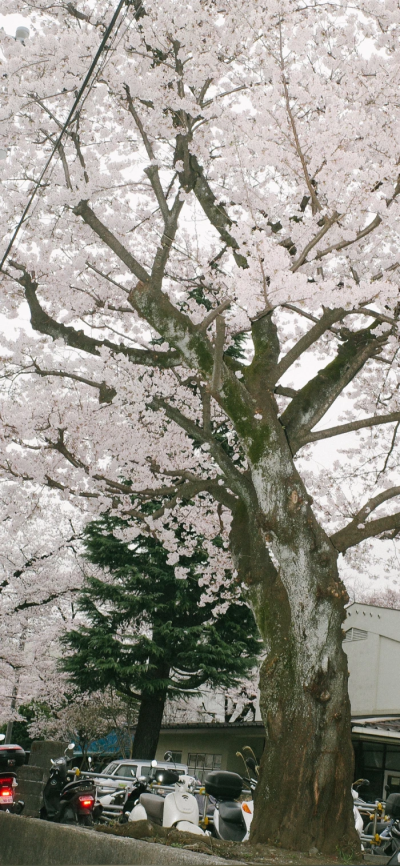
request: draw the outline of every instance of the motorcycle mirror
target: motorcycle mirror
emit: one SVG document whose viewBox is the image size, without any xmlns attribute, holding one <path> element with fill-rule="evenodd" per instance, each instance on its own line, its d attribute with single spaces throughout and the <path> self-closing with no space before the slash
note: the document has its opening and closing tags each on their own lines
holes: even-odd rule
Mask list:
<svg viewBox="0 0 400 866">
<path fill-rule="evenodd" d="M 90 767 L 92 763 L 92 759 L 89 755 L 88 759 L 88 763 L 89 767 Z"/>
<path fill-rule="evenodd" d="M 5 736 L 4 734 L 0 734 L 0 742 L 3 742 L 5 740 Z"/>
<path fill-rule="evenodd" d="M 153 759 L 151 762 L 151 765 L 153 768 L 158 766 L 157 761 Z"/>
<path fill-rule="evenodd" d="M 172 762 L 173 760 L 172 752 L 170 751 L 166 751 L 164 755 L 163 760 L 168 762 Z"/>
</svg>

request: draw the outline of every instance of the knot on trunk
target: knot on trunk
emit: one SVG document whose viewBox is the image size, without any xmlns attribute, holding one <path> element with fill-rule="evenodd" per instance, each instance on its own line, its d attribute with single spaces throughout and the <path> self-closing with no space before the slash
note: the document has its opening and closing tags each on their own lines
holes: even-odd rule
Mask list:
<svg viewBox="0 0 400 866">
<path fill-rule="evenodd" d="M 327 670 L 319 669 L 312 680 L 308 684 L 304 685 L 304 691 L 309 692 L 314 698 L 316 700 L 322 703 L 328 702 L 331 698 L 331 694 L 328 688 L 328 684 L 329 678 Z"/>
<path fill-rule="evenodd" d="M 320 585 L 317 586 L 316 595 L 318 600 L 323 599 L 333 598 L 342 600 L 345 604 L 348 600 L 348 594 L 346 590 L 341 582 L 329 583 L 325 588 Z M 327 555 L 321 555 L 322 564 L 326 564 L 324 557 L 328 558 Z"/>
</svg>

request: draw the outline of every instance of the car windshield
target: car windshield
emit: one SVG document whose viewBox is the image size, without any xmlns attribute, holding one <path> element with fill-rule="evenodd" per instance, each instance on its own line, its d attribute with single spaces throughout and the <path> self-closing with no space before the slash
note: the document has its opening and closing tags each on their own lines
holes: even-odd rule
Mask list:
<svg viewBox="0 0 400 866">
<path fill-rule="evenodd" d="M 130 777 L 137 774 L 137 764 L 121 764 L 117 769 L 114 774 L 116 776 L 126 777 Z"/>
<path fill-rule="evenodd" d="M 113 762 L 108 765 L 102 770 L 102 774 L 106 774 L 109 775 L 113 773 L 114 771 L 118 766 L 118 762 Z"/>
</svg>

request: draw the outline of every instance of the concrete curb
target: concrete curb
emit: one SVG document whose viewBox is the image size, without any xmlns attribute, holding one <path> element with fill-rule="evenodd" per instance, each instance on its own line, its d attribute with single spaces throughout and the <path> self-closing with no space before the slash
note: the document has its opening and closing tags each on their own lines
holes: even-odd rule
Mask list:
<svg viewBox="0 0 400 866">
<path fill-rule="evenodd" d="M 216 857 L 177 849 L 162 845 L 108 835 L 94 832 L 89 829 L 59 825 L 33 818 L 26 818 L 0 812 L 0 864 L 7 866 L 165 866 L 224 866 L 238 866 L 238 861 L 229 861 Z"/>
</svg>

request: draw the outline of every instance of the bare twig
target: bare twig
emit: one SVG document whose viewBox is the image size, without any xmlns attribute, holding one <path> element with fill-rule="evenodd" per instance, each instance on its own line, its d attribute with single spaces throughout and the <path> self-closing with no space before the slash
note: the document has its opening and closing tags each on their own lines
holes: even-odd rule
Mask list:
<svg viewBox="0 0 400 866">
<path fill-rule="evenodd" d="M 285 72 L 285 67 L 283 53 L 282 24 L 280 20 L 279 24 L 280 38 L 280 63 L 282 75 L 282 79 L 286 108 L 292 130 L 295 143 L 295 148 L 301 163 L 308 191 L 310 195 L 313 215 L 322 209 L 316 193 L 315 188 L 310 178 L 306 162 L 300 143 L 293 113 L 290 104 L 290 97 Z"/>
<path fill-rule="evenodd" d="M 385 459 L 383 467 L 378 474 L 377 479 L 385 472 L 388 465 L 389 460 L 394 448 L 398 430 L 400 425 L 400 419 L 396 424 L 393 433 L 390 447 Z"/>
</svg>

